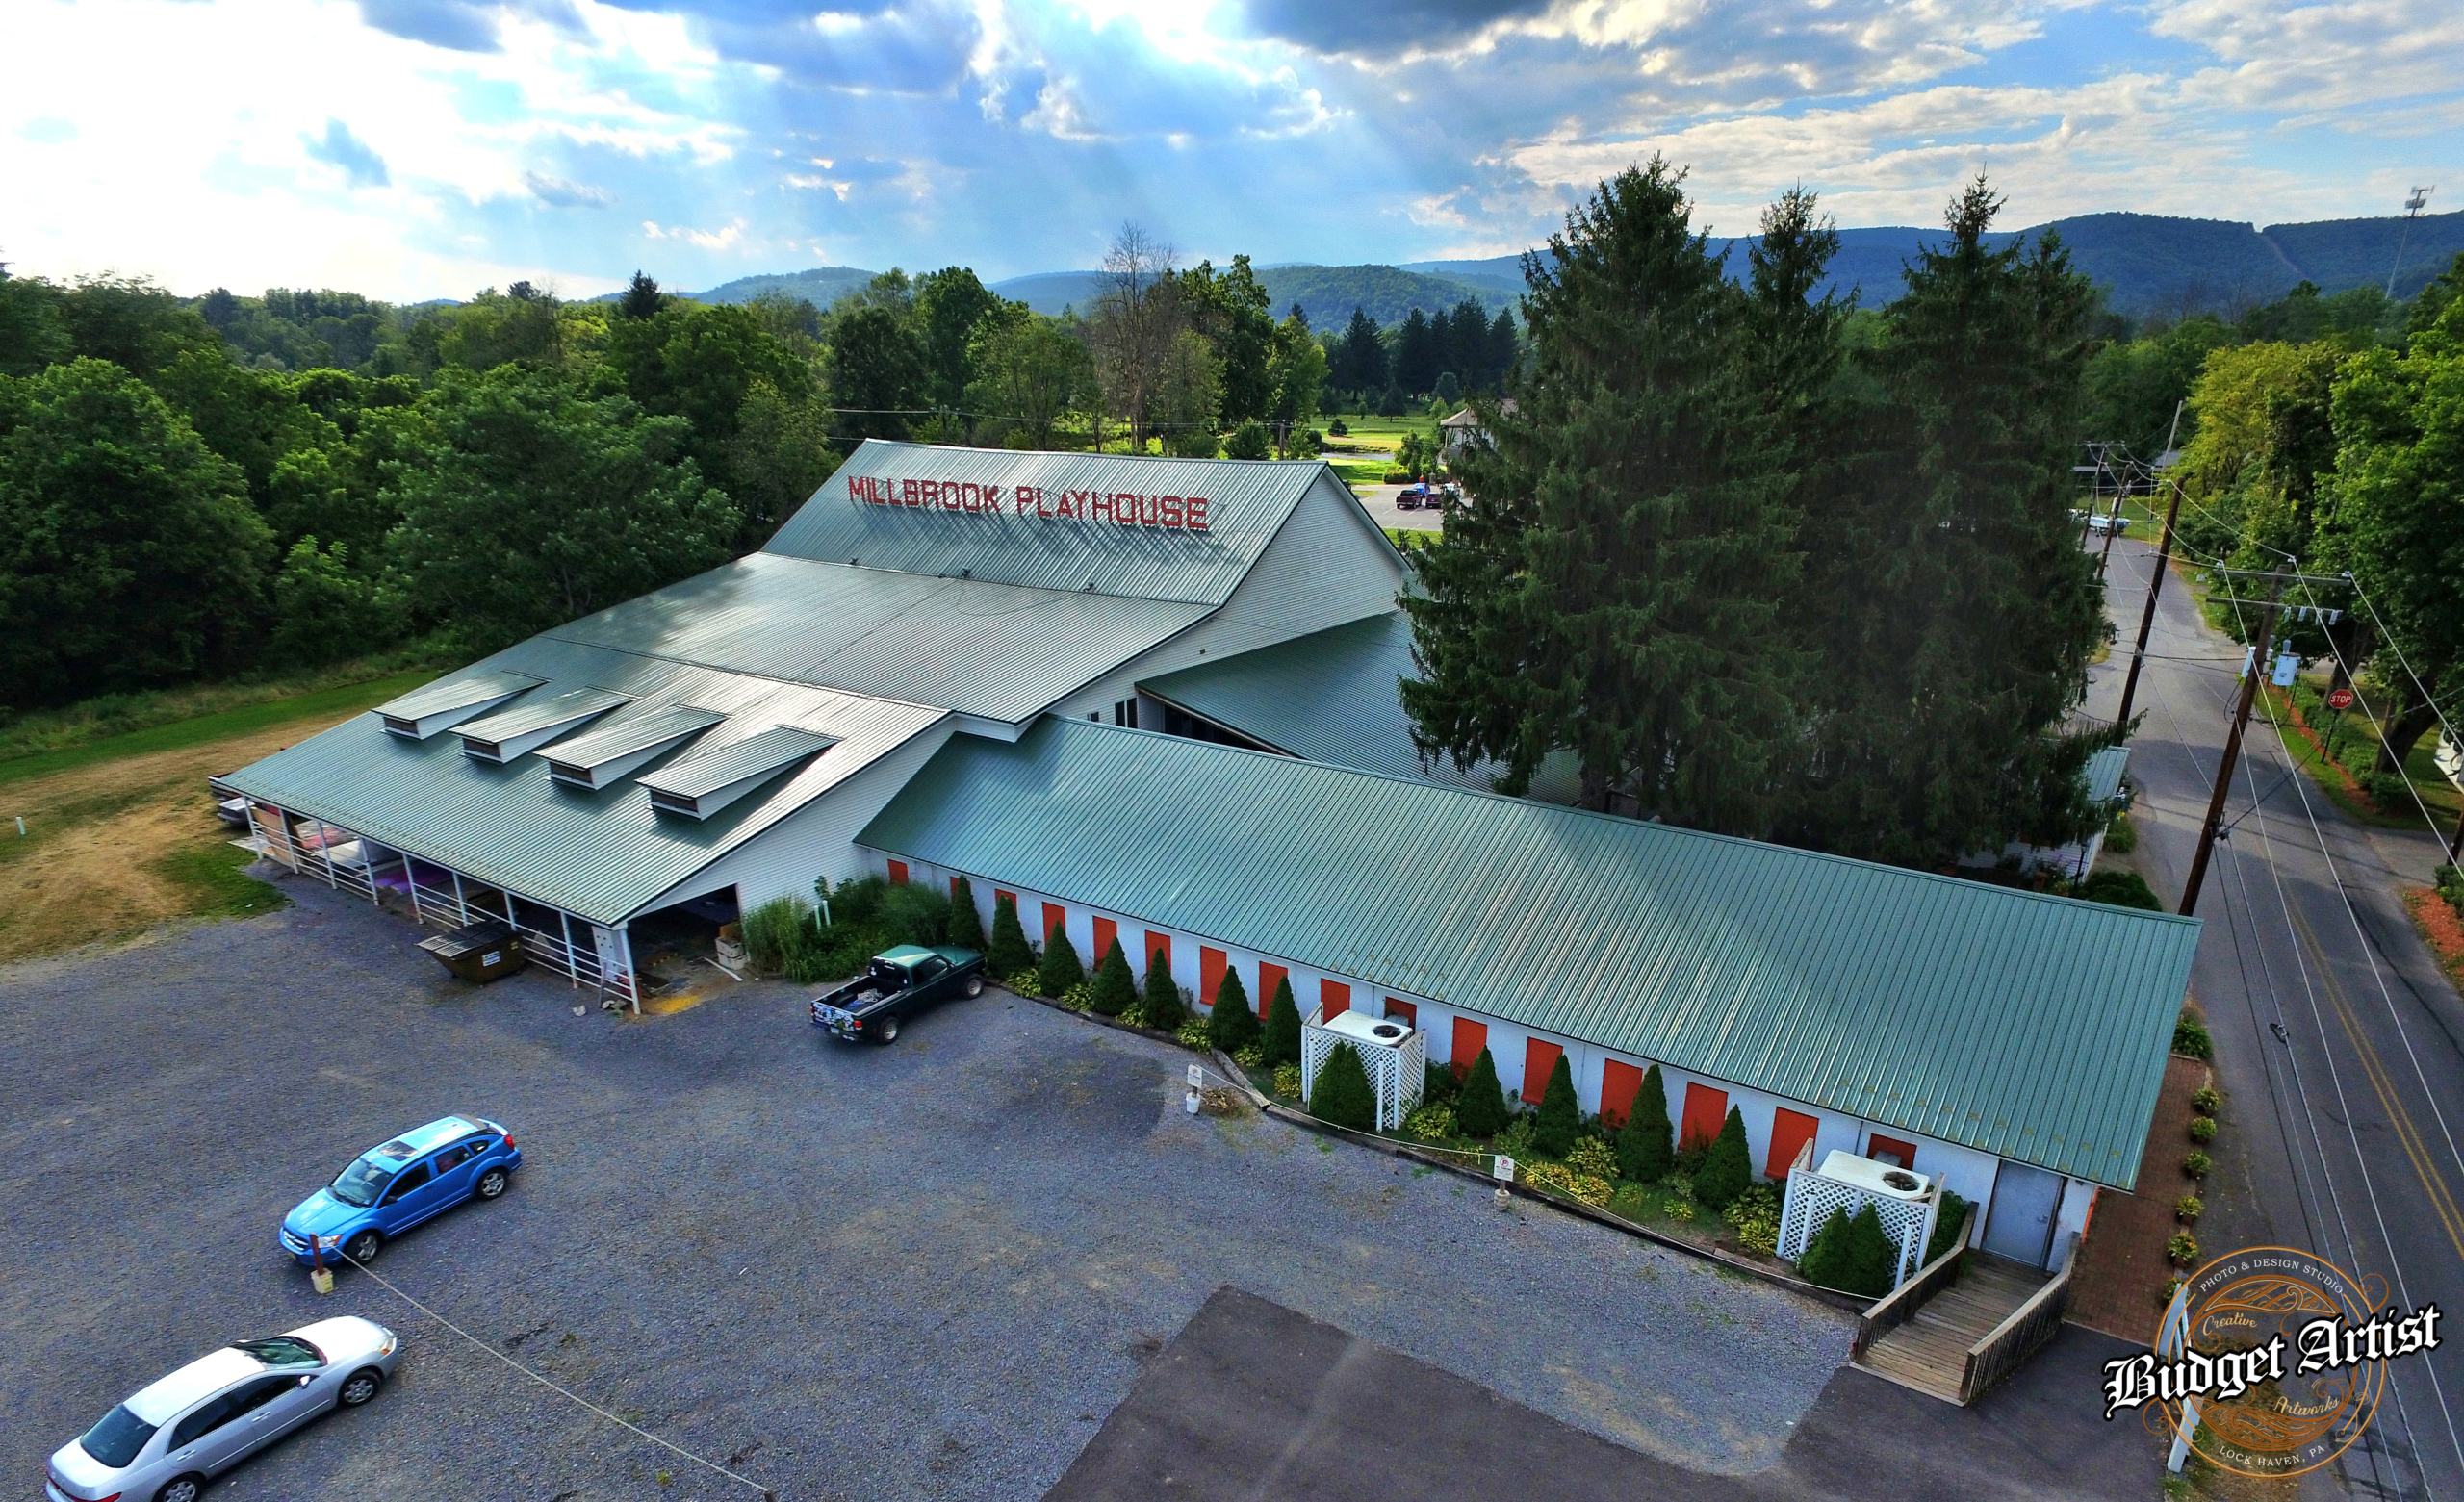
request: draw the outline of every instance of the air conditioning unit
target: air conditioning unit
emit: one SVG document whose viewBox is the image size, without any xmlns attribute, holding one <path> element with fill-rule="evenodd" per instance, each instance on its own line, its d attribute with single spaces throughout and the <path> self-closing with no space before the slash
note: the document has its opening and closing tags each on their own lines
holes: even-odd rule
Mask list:
<svg viewBox="0 0 2464 1502">
<path fill-rule="evenodd" d="M 1347 1010 L 1324 1022 L 1322 1027 L 1356 1044 L 1399 1051 L 1405 1047 L 1416 1030 L 1399 1020 L 1372 1018 L 1361 1012 Z"/>
<path fill-rule="evenodd" d="M 1833 1150 L 1826 1157 L 1818 1171 L 1825 1177 L 1850 1184 L 1875 1194 L 1902 1200 L 1918 1200 L 1933 1186 L 1931 1177 L 1876 1160 L 1859 1157 L 1843 1150 Z"/>
</svg>

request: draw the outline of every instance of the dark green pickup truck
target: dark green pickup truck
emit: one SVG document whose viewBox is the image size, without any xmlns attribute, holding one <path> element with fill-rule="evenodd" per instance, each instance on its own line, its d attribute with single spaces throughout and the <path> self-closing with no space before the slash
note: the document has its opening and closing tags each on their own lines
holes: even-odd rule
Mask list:
<svg viewBox="0 0 2464 1502">
<path fill-rule="evenodd" d="M 910 946 L 896 947 L 874 957 L 864 977 L 815 999 L 810 1006 L 813 1024 L 847 1041 L 894 1042 L 904 1020 L 949 997 L 978 997 L 984 988 L 985 956 L 965 948 Z"/>
</svg>

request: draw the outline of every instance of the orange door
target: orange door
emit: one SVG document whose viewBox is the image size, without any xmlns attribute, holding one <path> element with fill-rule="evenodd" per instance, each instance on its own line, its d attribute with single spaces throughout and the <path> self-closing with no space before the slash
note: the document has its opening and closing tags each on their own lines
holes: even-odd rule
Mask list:
<svg viewBox="0 0 2464 1502">
<path fill-rule="evenodd" d="M 1255 1004 L 1262 1019 L 1270 1011 L 1274 995 L 1288 978 L 1287 967 L 1261 961 L 1259 968 L 1259 979 Z"/>
<path fill-rule="evenodd" d="M 1601 1111 L 1604 1121 L 1610 1126 L 1622 1129 L 1630 1117 L 1635 1098 L 1643 1082 L 1643 1072 L 1631 1064 L 1612 1059 L 1604 1063 L 1601 1095 Z"/>
<path fill-rule="evenodd" d="M 1534 1037 L 1527 1040 L 1527 1049 L 1521 1094 L 1521 1098 L 1526 1105 L 1537 1106 L 1544 1097 L 1549 1081 L 1562 1051 L 1559 1046 Z"/>
<path fill-rule="evenodd" d="M 1486 1046 L 1486 1025 L 1457 1016 L 1452 1022 L 1450 1066 L 1459 1080 L 1467 1076 L 1470 1069 Z"/>
<path fill-rule="evenodd" d="M 955 902 L 958 896 L 959 878 L 954 875 L 949 879 L 950 895 Z"/>
<path fill-rule="evenodd" d="M 1142 957 L 1149 968 L 1160 965 L 1168 976 L 1170 972 L 1170 935 L 1148 930 L 1144 934 L 1144 950 Z"/>
<path fill-rule="evenodd" d="M 1097 916 L 1092 922 L 1093 946 L 1087 964 L 1091 972 L 1107 957 L 1117 937 L 1117 924 L 1113 920 Z"/>
<path fill-rule="evenodd" d="M 1014 909 L 1016 902 L 1015 893 L 996 888 L 995 897 L 997 913 L 999 904 L 1006 902 L 1012 904 Z"/>
<path fill-rule="evenodd" d="M 1914 1169 L 1915 1147 L 1912 1143 L 1876 1133 L 1869 1135 L 1866 1156 L 1869 1159 L 1891 1162 L 1904 1169 Z"/>
<path fill-rule="evenodd" d="M 1680 1135 L 1680 1150 L 1707 1147 L 1718 1134 L 1725 1122 L 1728 1103 L 1726 1093 L 1690 1081 L 1686 1085 L 1685 1101 Z"/>
<path fill-rule="evenodd" d="M 1043 939 L 1048 945 L 1055 930 L 1062 929 L 1065 922 L 1065 908 L 1063 904 L 1047 902 L 1042 904 Z"/>
<path fill-rule="evenodd" d="M 1784 1179 L 1799 1151 L 1815 1138 L 1819 1124 L 1817 1117 L 1783 1107 L 1776 1109 L 1764 1173 L 1767 1178 L 1777 1181 Z"/>
<path fill-rule="evenodd" d="M 1201 946 L 1200 955 L 1201 999 L 1211 1010 L 1227 967 L 1227 956 L 1225 953 L 1211 947 Z"/>
<path fill-rule="evenodd" d="M 1415 1004 L 1388 996 L 1385 1000 L 1385 1015 L 1390 1018 L 1398 1018 L 1412 1026 L 1417 1027 L 1417 1009 Z"/>
<path fill-rule="evenodd" d="M 903 861 L 893 859 L 888 862 L 889 881 L 895 885 L 903 885 L 909 881 L 909 866 Z"/>
<path fill-rule="evenodd" d="M 1349 1002 L 1349 986 L 1346 983 L 1322 979 L 1320 998 L 1323 1020 L 1329 1020 L 1348 1009 Z"/>
</svg>

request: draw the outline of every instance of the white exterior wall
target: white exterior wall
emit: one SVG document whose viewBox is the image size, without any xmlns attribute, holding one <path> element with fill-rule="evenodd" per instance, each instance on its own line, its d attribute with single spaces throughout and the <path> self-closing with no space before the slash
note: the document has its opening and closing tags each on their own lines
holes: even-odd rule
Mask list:
<svg viewBox="0 0 2464 1502">
<path fill-rule="evenodd" d="M 1080 719 L 1095 714 L 1109 724 L 1112 704 L 1131 697 L 1137 680 L 1230 656 L 1391 610 L 1405 582 L 1403 564 L 1367 515 L 1331 475 L 1322 475 L 1221 607 L 1176 637 L 1121 665 L 1054 704 L 1050 712 Z M 1141 706 L 1141 727 L 1160 728 L 1162 721 L 1145 718 L 1159 707 L 1150 700 Z"/>
<path fill-rule="evenodd" d="M 2065 1191 L 2057 1212 L 2055 1234 L 2049 1260 L 2049 1271 L 2060 1273 L 2068 1260 L 2071 1235 L 2076 1232 L 2084 1235 L 2099 1187 L 2087 1181 L 2071 1179 L 2066 1182 Z"/>
<path fill-rule="evenodd" d="M 827 875 L 834 883 L 860 876 L 871 867 L 853 840 L 953 734 L 954 721 L 945 718 L 884 755 L 646 906 L 645 911 L 735 886 L 744 911 L 783 894 L 812 899 L 814 878 Z"/>
</svg>

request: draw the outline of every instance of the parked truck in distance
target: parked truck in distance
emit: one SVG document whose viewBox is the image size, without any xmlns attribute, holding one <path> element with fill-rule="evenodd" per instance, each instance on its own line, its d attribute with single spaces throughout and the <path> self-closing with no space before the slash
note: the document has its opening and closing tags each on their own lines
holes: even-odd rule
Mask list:
<svg viewBox="0 0 2464 1502">
<path fill-rule="evenodd" d="M 848 1041 L 894 1042 L 904 1021 L 950 997 L 977 997 L 984 988 L 985 955 L 965 948 L 908 946 L 896 947 L 873 957 L 863 977 L 816 998 L 810 1006 L 813 1024 Z"/>
</svg>

